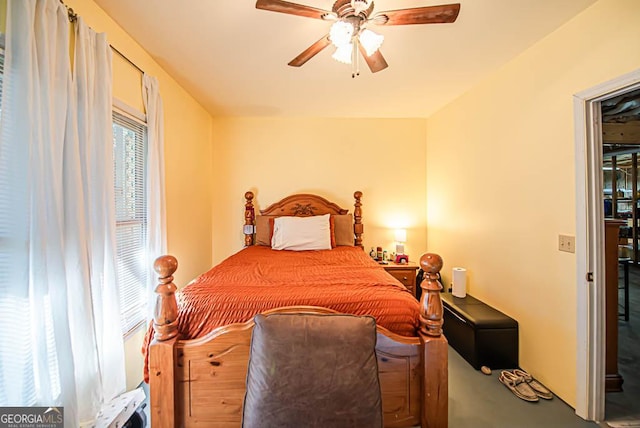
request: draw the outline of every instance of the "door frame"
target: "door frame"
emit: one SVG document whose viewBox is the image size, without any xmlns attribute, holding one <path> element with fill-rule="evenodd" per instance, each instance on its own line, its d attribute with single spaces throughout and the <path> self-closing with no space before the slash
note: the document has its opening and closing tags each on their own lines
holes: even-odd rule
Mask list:
<svg viewBox="0 0 640 428">
<path fill-rule="evenodd" d="M 602 138 L 601 101 L 640 88 L 640 69 L 598 85 L 574 95 L 575 156 L 576 190 L 576 263 L 577 273 L 576 414 L 587 420 L 603 421 L 605 416 L 605 280 L 604 255 L 604 208 L 601 201 L 603 192 L 602 165 Z M 592 282 L 586 277 L 592 273 Z"/>
</svg>

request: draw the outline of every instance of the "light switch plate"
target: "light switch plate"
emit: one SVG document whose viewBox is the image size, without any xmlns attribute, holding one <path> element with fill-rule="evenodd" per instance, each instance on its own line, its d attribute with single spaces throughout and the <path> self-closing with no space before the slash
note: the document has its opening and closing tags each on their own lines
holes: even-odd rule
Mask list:
<svg viewBox="0 0 640 428">
<path fill-rule="evenodd" d="M 560 251 L 568 252 L 571 253 L 575 253 L 575 238 L 574 236 L 566 235 L 559 235 L 559 242 L 558 247 Z"/>
</svg>

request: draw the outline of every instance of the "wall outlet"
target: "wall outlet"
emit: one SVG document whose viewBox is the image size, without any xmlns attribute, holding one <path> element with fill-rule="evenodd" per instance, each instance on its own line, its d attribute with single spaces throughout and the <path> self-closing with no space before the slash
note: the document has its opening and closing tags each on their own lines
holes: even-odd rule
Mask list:
<svg viewBox="0 0 640 428">
<path fill-rule="evenodd" d="M 564 235 L 559 235 L 559 243 L 558 247 L 560 251 L 568 252 L 571 253 L 575 253 L 575 238 L 574 236 Z"/>
</svg>

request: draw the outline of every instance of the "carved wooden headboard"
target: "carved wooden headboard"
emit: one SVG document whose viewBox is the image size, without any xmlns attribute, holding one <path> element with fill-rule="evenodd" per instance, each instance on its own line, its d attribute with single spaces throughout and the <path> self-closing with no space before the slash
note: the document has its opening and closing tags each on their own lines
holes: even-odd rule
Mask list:
<svg viewBox="0 0 640 428">
<path fill-rule="evenodd" d="M 316 195 L 310 194 L 294 194 L 283 199 L 269 206 L 265 209 L 260 211 L 260 215 L 289 216 L 298 216 L 302 217 L 315 215 L 334 214 L 340 215 L 347 214 L 348 210 L 340 207 L 336 204 Z M 245 193 L 245 221 L 244 226 L 245 242 L 245 246 L 253 245 L 254 241 L 254 235 L 255 213 L 253 202 L 254 196 L 253 192 L 249 191 Z M 355 199 L 354 208 L 354 245 L 363 248 L 362 241 L 362 237 L 363 231 L 361 202 L 362 192 L 356 191 L 353 195 Z"/>
</svg>

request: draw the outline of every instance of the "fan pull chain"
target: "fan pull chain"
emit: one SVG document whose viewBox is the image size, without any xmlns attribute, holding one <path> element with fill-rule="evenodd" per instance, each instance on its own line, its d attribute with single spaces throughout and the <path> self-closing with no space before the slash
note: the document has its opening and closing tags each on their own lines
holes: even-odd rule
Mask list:
<svg viewBox="0 0 640 428">
<path fill-rule="evenodd" d="M 359 69 L 359 57 L 358 53 L 359 45 L 359 41 L 357 37 L 354 37 L 354 41 L 353 44 L 354 48 L 352 50 L 352 78 L 354 78 L 360 74 Z"/>
</svg>

